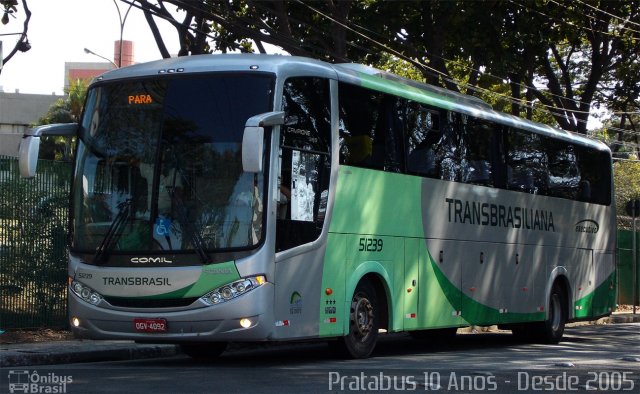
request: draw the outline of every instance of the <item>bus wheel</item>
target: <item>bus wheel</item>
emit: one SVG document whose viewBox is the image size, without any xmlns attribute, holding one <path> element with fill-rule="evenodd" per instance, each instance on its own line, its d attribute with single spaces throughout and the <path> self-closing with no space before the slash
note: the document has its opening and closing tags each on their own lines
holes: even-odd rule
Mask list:
<svg viewBox="0 0 640 394">
<path fill-rule="evenodd" d="M 185 354 L 194 359 L 201 361 L 213 360 L 222 354 L 226 350 L 227 344 L 226 342 L 213 342 L 209 343 L 186 343 L 180 344 L 181 351 Z"/>
<path fill-rule="evenodd" d="M 338 343 L 346 355 L 355 358 L 367 358 L 373 351 L 377 341 L 379 324 L 379 315 L 378 304 L 375 290 L 369 281 L 364 281 L 359 283 L 352 298 L 349 319 L 349 330 L 348 334 L 340 339 Z"/>
<path fill-rule="evenodd" d="M 547 320 L 539 324 L 539 328 L 535 331 L 537 340 L 544 343 L 558 343 L 562 338 L 567 318 L 567 301 L 565 293 L 561 287 L 557 284 L 554 284 L 551 291 L 548 307 L 549 315 Z"/>
</svg>

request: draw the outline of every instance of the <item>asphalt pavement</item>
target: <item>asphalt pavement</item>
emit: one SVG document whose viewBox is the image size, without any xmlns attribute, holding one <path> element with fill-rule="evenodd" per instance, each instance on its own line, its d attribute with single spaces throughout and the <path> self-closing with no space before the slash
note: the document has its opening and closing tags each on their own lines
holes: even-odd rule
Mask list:
<svg viewBox="0 0 640 394">
<path fill-rule="evenodd" d="M 164 344 L 142 344 L 131 341 L 105 341 L 83 340 L 73 340 L 11 344 L 0 344 L 0 367 L 7 367 L 77 363 L 107 361 L 120 361 L 173 356 L 181 353 L 178 345 Z M 615 313 L 611 316 L 601 319 L 590 324 L 615 324 L 640 322 L 640 314 L 622 313 Z"/>
</svg>

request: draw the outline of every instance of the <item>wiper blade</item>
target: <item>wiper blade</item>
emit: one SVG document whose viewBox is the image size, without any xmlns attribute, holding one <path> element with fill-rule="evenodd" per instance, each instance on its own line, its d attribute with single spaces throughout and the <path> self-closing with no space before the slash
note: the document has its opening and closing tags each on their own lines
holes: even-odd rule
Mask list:
<svg viewBox="0 0 640 394">
<path fill-rule="evenodd" d="M 199 232 L 195 228 L 194 224 L 190 221 L 186 213 L 182 207 L 179 208 L 172 211 L 177 211 L 183 224 L 185 228 L 185 233 L 186 233 L 194 248 L 198 254 L 203 265 L 210 264 L 210 259 L 206 251 L 204 246 L 204 242 Z M 175 194 L 175 188 L 172 188 L 169 192 L 170 198 L 171 196 L 172 203 L 178 205 L 182 201 Z"/>
<path fill-rule="evenodd" d="M 109 227 L 105 235 L 94 256 L 93 263 L 97 265 L 103 263 L 108 252 L 112 250 L 113 246 L 120 236 L 123 225 L 128 219 L 130 213 L 130 209 L 133 199 L 127 199 L 117 205 L 118 212 L 115 218 Z"/>
</svg>

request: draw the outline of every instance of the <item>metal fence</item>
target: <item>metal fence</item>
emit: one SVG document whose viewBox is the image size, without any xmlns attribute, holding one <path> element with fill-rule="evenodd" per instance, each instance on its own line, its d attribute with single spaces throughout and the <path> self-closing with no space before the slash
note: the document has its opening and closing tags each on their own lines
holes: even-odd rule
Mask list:
<svg viewBox="0 0 640 394">
<path fill-rule="evenodd" d="M 636 261 L 633 260 L 634 253 L 632 248 L 633 242 L 633 232 L 626 230 L 618 230 L 618 303 L 626 305 L 640 305 L 640 261 L 638 261 L 636 252 Z M 640 245 L 640 236 L 636 233 L 636 245 Z"/>
<path fill-rule="evenodd" d="M 35 179 L 24 180 L 19 177 L 17 159 L 0 155 L 0 329 L 16 328 L 57 327 L 67 327 L 66 287 L 67 275 L 67 241 L 69 198 L 71 171 L 71 163 L 42 160 L 38 161 L 38 173 Z"/>
</svg>

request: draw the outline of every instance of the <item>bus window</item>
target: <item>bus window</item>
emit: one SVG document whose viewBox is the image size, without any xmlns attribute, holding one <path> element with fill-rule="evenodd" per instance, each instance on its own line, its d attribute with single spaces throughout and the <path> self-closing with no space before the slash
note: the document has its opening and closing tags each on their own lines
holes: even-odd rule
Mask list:
<svg viewBox="0 0 640 394">
<path fill-rule="evenodd" d="M 463 114 L 460 117 L 459 129 L 463 137 L 463 143 L 461 167 L 461 172 L 462 180 L 467 183 L 489 186 L 494 186 L 494 168 L 493 164 L 499 153 L 496 146 L 497 142 L 497 137 L 491 124 Z"/>
<path fill-rule="evenodd" d="M 416 102 L 409 102 L 407 108 L 407 132 L 405 145 L 407 154 L 407 173 L 434 178 L 438 178 L 438 170 L 436 165 L 435 154 L 441 139 L 442 135 L 440 128 L 440 120 L 439 111 Z"/>
<path fill-rule="evenodd" d="M 277 220 L 276 247 L 279 251 L 314 241 L 320 234 L 324 221 L 330 174 L 330 104 L 329 85 L 327 80 L 316 78 L 291 78 L 286 81 L 284 86 L 283 109 L 285 113 L 285 124 L 281 129 L 279 168 L 279 188 Z"/>
<path fill-rule="evenodd" d="M 576 146 L 579 167 L 582 176 L 577 199 L 581 201 L 590 202 L 603 205 L 611 205 L 611 174 L 610 170 L 611 166 L 609 155 L 603 151 L 598 151 L 579 146 Z"/>
<path fill-rule="evenodd" d="M 570 199 L 574 199 L 578 198 L 581 181 L 580 171 L 578 167 L 577 158 L 573 145 L 566 142 L 544 138 L 545 145 L 549 160 L 549 195 L 555 197 Z"/>
<path fill-rule="evenodd" d="M 520 191 L 533 194 L 548 194 L 549 181 L 548 164 L 548 159 L 540 136 L 533 133 L 526 133 L 519 130 L 509 129 L 507 136 L 507 185 L 508 189 Z"/>
<path fill-rule="evenodd" d="M 461 133 L 459 131 L 459 114 L 451 111 L 447 111 L 442 123 L 442 137 L 437 147 L 436 154 L 436 165 L 439 166 L 439 179 L 451 181 L 462 181 L 461 170 L 461 159 L 460 154 L 462 143 Z"/>
<path fill-rule="evenodd" d="M 340 84 L 339 93 L 340 121 L 341 138 L 340 163 L 344 164 L 393 172 L 401 172 L 403 168 L 402 147 L 403 124 L 405 100 L 348 84 Z"/>
</svg>

